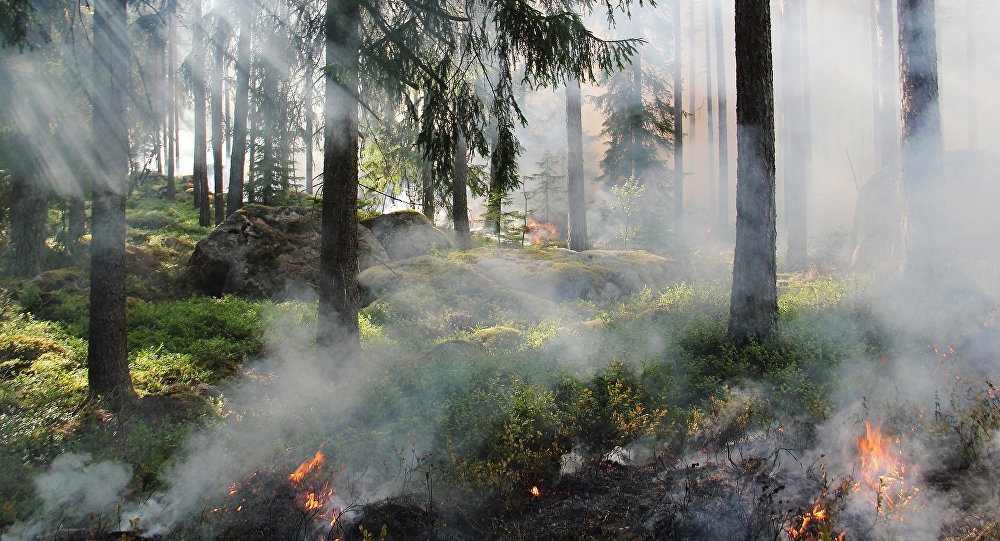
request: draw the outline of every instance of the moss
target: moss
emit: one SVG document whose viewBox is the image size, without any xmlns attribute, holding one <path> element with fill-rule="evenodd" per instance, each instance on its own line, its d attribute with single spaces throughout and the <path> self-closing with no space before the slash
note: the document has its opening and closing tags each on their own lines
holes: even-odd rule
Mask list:
<svg viewBox="0 0 1000 541">
<path fill-rule="evenodd" d="M 68 354 L 68 349 L 62 344 L 50 337 L 44 336 L 21 334 L 11 334 L 9 335 L 0 335 L 0 359 L 5 360 L 19 359 L 30 362 L 38 358 L 43 354 L 47 353 Z"/>
<path fill-rule="evenodd" d="M 514 328 L 505 326 L 494 326 L 477 331 L 470 336 L 472 340 L 481 344 L 488 349 L 517 349 L 524 344 L 524 336 L 522 332 Z"/>
</svg>

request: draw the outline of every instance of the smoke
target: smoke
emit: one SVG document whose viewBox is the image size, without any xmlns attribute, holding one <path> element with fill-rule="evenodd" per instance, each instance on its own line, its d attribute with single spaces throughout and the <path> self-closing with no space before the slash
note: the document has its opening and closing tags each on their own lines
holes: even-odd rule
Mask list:
<svg viewBox="0 0 1000 541">
<path fill-rule="evenodd" d="M 34 479 L 36 493 L 42 503 L 31 521 L 17 523 L 4 533 L 3 538 L 12 541 L 26 541 L 32 539 L 64 521 L 74 521 L 85 520 L 93 514 L 109 513 L 97 519 L 104 527 L 103 521 L 111 521 L 111 529 L 122 529 L 122 523 L 114 524 L 115 519 L 121 521 L 121 514 L 114 518 L 109 512 L 118 503 L 122 502 L 126 487 L 132 476 L 130 469 L 120 464 L 106 461 L 94 462 L 92 455 L 88 453 L 66 453 L 56 457 L 46 471 Z"/>
</svg>

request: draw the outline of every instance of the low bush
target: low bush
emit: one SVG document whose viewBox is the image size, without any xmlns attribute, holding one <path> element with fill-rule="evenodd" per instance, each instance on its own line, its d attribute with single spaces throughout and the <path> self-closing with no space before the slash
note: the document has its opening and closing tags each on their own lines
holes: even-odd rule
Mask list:
<svg viewBox="0 0 1000 541">
<path fill-rule="evenodd" d="M 261 312 L 262 303 L 231 296 L 220 298 L 193 297 L 186 300 L 161 303 L 139 303 L 131 309 L 127 323 L 129 346 L 132 351 L 153 350 L 169 353 L 190 355 L 192 364 L 206 371 L 211 381 L 219 381 L 235 374 L 247 359 L 262 355 L 265 350 L 265 338 Z"/>
</svg>

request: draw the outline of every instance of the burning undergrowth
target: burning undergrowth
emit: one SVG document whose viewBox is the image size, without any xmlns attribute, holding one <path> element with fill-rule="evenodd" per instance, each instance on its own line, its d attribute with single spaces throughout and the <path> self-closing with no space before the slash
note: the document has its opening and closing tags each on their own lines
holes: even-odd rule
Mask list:
<svg viewBox="0 0 1000 541">
<path fill-rule="evenodd" d="M 891 319 L 854 301 L 834 284 L 815 281 L 795 286 L 808 293 L 808 302 L 783 297 L 783 335 L 778 343 L 737 351 L 724 347 L 725 328 L 715 291 L 685 286 L 588 308 L 601 311 L 600 323 L 540 337 L 526 326 L 516 346 L 450 337 L 431 349 L 381 351 L 353 363 L 335 362 L 335 356 L 261 362 L 246 371 L 242 384 L 225 391 L 224 419 L 191 438 L 162 472 L 163 487 L 148 495 L 120 486 L 121 520 L 105 522 L 101 535 L 133 528 L 132 537 L 171 539 L 380 539 L 427 539 L 955 539 L 996 528 L 1000 402 L 994 382 L 998 310 L 990 308 L 978 318 L 963 318 L 961 329 L 921 337 L 894 327 Z M 583 353 L 557 339 L 559 335 L 582 336 L 585 328 L 599 347 Z M 293 475 L 303 457 L 304 474 Z M 52 538 L 13 535 L 10 539 Z M 763 374 L 750 370 L 759 361 Z"/>
<path fill-rule="evenodd" d="M 220 541 L 232 541 L 250 539 L 280 539 L 288 541 L 329 538 L 344 511 L 335 501 L 335 492 L 330 483 L 332 478 L 322 473 L 326 458 L 319 449 L 314 456 L 304 462 L 291 474 L 262 470 L 255 472 L 241 481 L 232 484 L 225 504 L 211 510 L 208 520 L 217 524 L 214 528 L 221 532 L 214 538 Z"/>
</svg>

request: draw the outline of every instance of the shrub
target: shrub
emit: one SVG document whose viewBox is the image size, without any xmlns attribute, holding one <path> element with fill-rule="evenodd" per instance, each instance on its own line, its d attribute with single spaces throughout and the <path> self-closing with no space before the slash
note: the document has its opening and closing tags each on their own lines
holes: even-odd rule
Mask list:
<svg viewBox="0 0 1000 541">
<path fill-rule="evenodd" d="M 653 407 L 646 389 L 633 369 L 623 362 L 615 360 L 595 374 L 587 385 L 573 378 L 565 378 L 557 384 L 555 393 L 559 407 L 563 411 L 572 430 L 573 443 L 579 445 L 594 460 L 599 460 L 616 447 L 627 445 L 642 437 L 653 434 L 667 411 Z"/>
<path fill-rule="evenodd" d="M 265 346 L 260 303 L 231 296 L 217 298 L 194 297 L 183 301 L 174 301 L 157 304 L 139 303 L 132 308 L 127 324 L 129 347 L 134 351 L 148 349 L 170 353 L 190 355 L 194 365 L 209 371 L 210 381 L 217 381 L 234 374 L 247 359 L 264 354 Z"/>
<path fill-rule="evenodd" d="M 552 482 L 560 472 L 562 455 L 569 451 L 569 441 L 564 417 L 556 406 L 553 393 L 537 386 L 528 385 L 516 377 L 492 389 L 486 389 L 451 400 L 445 408 L 451 433 L 463 441 L 453 440 L 449 450 L 453 466 L 459 478 L 477 488 L 488 491 L 490 496 L 505 504 L 513 504 L 517 495 L 527 495 L 530 488 Z"/>
</svg>

